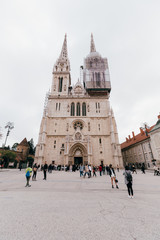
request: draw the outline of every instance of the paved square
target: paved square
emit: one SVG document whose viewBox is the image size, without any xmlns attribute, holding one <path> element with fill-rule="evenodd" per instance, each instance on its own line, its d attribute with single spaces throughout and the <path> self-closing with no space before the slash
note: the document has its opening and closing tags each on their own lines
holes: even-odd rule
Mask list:
<svg viewBox="0 0 160 240">
<path fill-rule="evenodd" d="M 156 176 L 148 172 L 144 175 L 139 172 L 133 176 L 134 181 L 133 186 L 135 197 L 134 199 L 128 199 L 127 190 L 124 182 L 124 178 L 121 171 L 117 174 L 120 189 L 111 189 L 110 177 L 106 175 L 101 177 L 80 179 L 79 172 L 59 172 L 55 171 L 47 175 L 47 181 L 44 181 L 42 172 L 38 172 L 37 181 L 31 182 L 31 188 L 25 188 L 25 172 L 17 170 L 2 170 L 0 173 L 0 240 L 29 240 L 78 240 L 89 239 L 97 240 L 101 239 L 114 240 L 119 240 L 123 239 L 132 240 L 160 240 L 160 177 Z"/>
</svg>

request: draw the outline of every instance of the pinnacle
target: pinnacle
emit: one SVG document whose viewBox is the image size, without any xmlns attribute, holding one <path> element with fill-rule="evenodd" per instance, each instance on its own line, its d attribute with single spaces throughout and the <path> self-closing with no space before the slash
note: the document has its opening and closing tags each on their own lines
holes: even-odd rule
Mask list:
<svg viewBox="0 0 160 240">
<path fill-rule="evenodd" d="M 67 45 L 67 34 L 65 34 L 65 36 L 62 48 L 61 53 L 59 59 L 67 59 L 68 58 Z"/>
<path fill-rule="evenodd" d="M 94 44 L 93 34 L 91 34 L 91 39 L 90 52 L 96 52 L 95 43 Z"/>
</svg>

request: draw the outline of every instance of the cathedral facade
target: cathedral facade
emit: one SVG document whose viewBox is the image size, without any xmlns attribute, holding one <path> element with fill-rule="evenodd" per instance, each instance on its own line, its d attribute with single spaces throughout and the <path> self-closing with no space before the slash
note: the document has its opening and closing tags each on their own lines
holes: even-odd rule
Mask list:
<svg viewBox="0 0 160 240">
<path fill-rule="evenodd" d="M 96 50 L 93 38 L 91 34 L 91 41 L 90 52 L 84 60 L 84 66 L 80 66 L 83 73 L 83 84 L 80 80 L 72 87 L 71 83 L 70 66 L 67 50 L 67 38 L 65 37 L 61 53 L 53 68 L 53 77 L 51 90 L 46 97 L 45 105 L 39 133 L 38 143 L 36 149 L 35 161 L 39 164 L 44 164 L 45 160 L 49 164 L 54 162 L 57 165 L 89 164 L 97 166 L 101 164 L 107 165 L 112 164 L 115 168 L 117 165 L 122 168 L 122 161 L 121 152 L 116 124 L 114 115 L 110 105 L 109 99 L 111 88 L 107 57 L 103 58 Z"/>
</svg>

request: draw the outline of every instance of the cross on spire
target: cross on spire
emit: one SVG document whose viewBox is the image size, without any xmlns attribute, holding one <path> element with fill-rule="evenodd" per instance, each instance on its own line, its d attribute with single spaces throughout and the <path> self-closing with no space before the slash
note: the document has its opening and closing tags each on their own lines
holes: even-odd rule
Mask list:
<svg viewBox="0 0 160 240">
<path fill-rule="evenodd" d="M 90 52 L 96 52 L 95 43 L 94 44 L 93 34 L 91 34 L 91 39 Z"/>
</svg>

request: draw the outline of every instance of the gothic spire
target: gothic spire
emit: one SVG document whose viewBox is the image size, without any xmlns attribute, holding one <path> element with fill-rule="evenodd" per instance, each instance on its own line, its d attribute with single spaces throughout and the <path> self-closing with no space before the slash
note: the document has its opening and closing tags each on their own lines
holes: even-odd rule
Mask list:
<svg viewBox="0 0 160 240">
<path fill-rule="evenodd" d="M 54 66 L 53 70 L 54 72 L 57 71 L 70 71 L 70 62 L 68 58 L 67 45 L 67 36 L 65 33 L 65 36 L 62 48 L 61 53 Z"/>
<path fill-rule="evenodd" d="M 61 53 L 59 59 L 59 60 L 62 59 L 67 59 L 68 58 L 67 45 L 67 34 L 65 34 L 65 36 L 62 48 Z"/>
<path fill-rule="evenodd" d="M 95 43 L 94 44 L 93 34 L 91 34 L 91 39 L 90 52 L 96 52 Z"/>
</svg>

